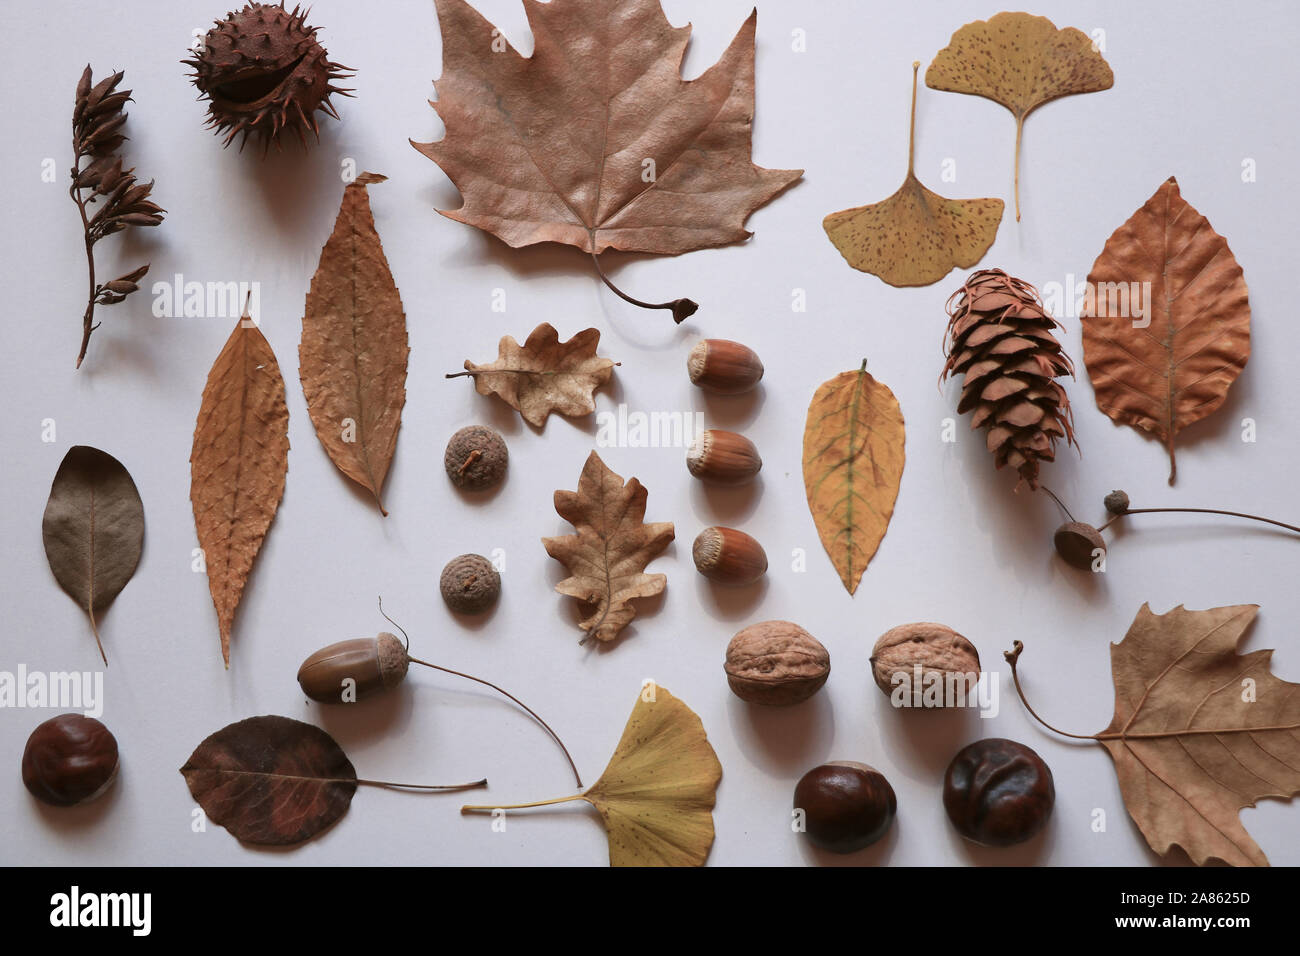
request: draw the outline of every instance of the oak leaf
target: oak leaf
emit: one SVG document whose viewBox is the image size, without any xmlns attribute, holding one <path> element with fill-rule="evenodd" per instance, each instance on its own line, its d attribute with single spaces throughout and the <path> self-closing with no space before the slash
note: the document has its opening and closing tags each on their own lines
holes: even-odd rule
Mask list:
<svg viewBox="0 0 1300 956">
<path fill-rule="evenodd" d="M 993 198 L 949 200 L 923 186 L 914 173 L 916 99 L 916 73 L 919 63 L 914 63 L 911 117 L 907 176 L 897 192 L 881 202 L 847 209 L 826 216 L 822 224 L 830 240 L 853 268 L 879 276 L 884 282 L 897 287 L 924 286 L 938 281 L 954 268 L 967 268 L 977 263 L 994 242 L 1004 207 L 1002 200 Z"/>
<path fill-rule="evenodd" d="M 643 523 L 648 492 L 635 477 L 624 483 L 593 450 L 584 466 L 576 492 L 557 490 L 553 502 L 560 516 L 575 526 L 576 534 L 542 539 L 548 554 L 565 565 L 571 575 L 556 585 L 556 591 L 588 603 L 593 609 L 579 625 L 589 638 L 604 642 L 614 639 L 637 614 L 631 600 L 661 594 L 667 582 L 664 574 L 646 574 L 644 568 L 674 540 L 675 529 L 671 522 Z"/>
<path fill-rule="evenodd" d="M 1163 442 L 1170 460 L 1169 484 L 1176 480 L 1175 437 L 1182 429 L 1219 409 L 1250 356 L 1250 306 L 1243 272 L 1224 239 L 1199 212 L 1183 199 L 1173 176 L 1110 237 L 1089 274 L 1081 318 L 1084 358 L 1099 408 L 1116 422 L 1147 431 Z"/>
<path fill-rule="evenodd" d="M 820 385 L 809 405 L 803 441 L 803 473 L 808 503 L 822 543 L 848 592 L 853 594 L 887 530 L 899 488 L 905 460 L 905 429 L 901 409 L 891 390 L 868 373 L 865 360 L 858 370 L 845 372 Z"/>
<path fill-rule="evenodd" d="M 194 435 L 191 457 L 191 497 L 197 534 L 218 619 L 223 659 L 228 668 L 233 619 L 250 572 L 283 494 L 288 462 L 288 417 L 284 381 L 269 343 L 246 309 L 208 374 Z"/>
<path fill-rule="evenodd" d="M 572 417 L 587 415 L 595 410 L 593 391 L 610 380 L 615 361 L 595 355 L 601 332 L 593 328 L 581 331 L 565 342 L 560 342 L 557 331 L 547 322 L 533 329 L 522 346 L 509 334 L 500 340 L 498 358 L 493 362 L 481 365 L 466 359 L 464 372 L 447 374 L 447 378 L 472 376 L 479 395 L 496 395 L 519 412 L 530 425 L 541 427 L 552 412 Z"/>
<path fill-rule="evenodd" d="M 341 472 L 372 493 L 383 515 L 382 488 L 392 460 L 406 396 L 405 384 L 409 351 L 403 306 L 376 230 L 366 187 L 387 178 L 367 171 L 346 186 L 334 230 L 325 245 L 306 300 L 300 348 L 300 375 L 310 417 L 322 445 Z"/>
<path fill-rule="evenodd" d="M 1016 220 L 1020 221 L 1019 184 L 1019 163 L 1024 120 L 1035 108 L 1062 96 L 1108 90 L 1114 83 L 1113 72 L 1089 37 L 1074 27 L 1057 29 L 1050 19 L 1021 12 L 1001 12 L 987 20 L 968 23 L 954 33 L 948 46 L 939 52 L 927 70 L 926 83 L 930 88 L 985 97 L 1006 107 L 1016 119 L 1014 178 Z"/>
<path fill-rule="evenodd" d="M 1300 684 L 1284 681 L 1270 671 L 1271 649 L 1239 654 L 1236 650 L 1259 608 L 1256 604 L 1188 611 L 1181 605 L 1160 616 L 1144 604 L 1121 642 L 1110 645 L 1115 699 L 1113 721 L 1102 731 L 1089 737 L 1106 748 L 1114 762 L 1126 808 L 1154 852 L 1163 856 L 1177 845 L 1199 866 L 1216 859 L 1232 865 L 1268 865 L 1267 858 L 1240 822 L 1239 811 L 1266 797 L 1288 799 L 1300 793 Z M 1020 644 L 1007 655 L 1014 677 Z"/>
<path fill-rule="evenodd" d="M 600 779 L 582 794 L 506 807 L 486 805 L 464 807 L 461 812 L 486 812 L 542 806 L 582 800 L 597 808 L 607 831 L 610 866 L 701 866 L 706 861 L 714 839 L 712 811 L 723 771 L 697 714 L 664 688 L 649 683 L 642 689 L 616 749 Z"/>
</svg>

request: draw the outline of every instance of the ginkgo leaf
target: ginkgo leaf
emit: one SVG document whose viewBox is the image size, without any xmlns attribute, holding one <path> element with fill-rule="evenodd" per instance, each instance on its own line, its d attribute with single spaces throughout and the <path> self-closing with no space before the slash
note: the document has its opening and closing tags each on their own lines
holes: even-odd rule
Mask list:
<svg viewBox="0 0 1300 956">
<path fill-rule="evenodd" d="M 595 355 L 601 332 L 593 328 L 581 331 L 565 342 L 560 342 L 557 331 L 548 323 L 542 323 L 531 332 L 522 346 L 509 334 L 500 340 L 498 359 L 484 365 L 465 360 L 465 372 L 449 373 L 446 378 L 472 376 L 478 393 L 486 396 L 494 394 L 518 411 L 529 424 L 540 428 L 552 412 L 572 417 L 587 415 L 595 410 L 593 391 L 610 380 L 615 361 Z"/>
<path fill-rule="evenodd" d="M 1219 409 L 1250 356 L 1250 307 L 1244 274 L 1225 240 L 1198 211 L 1183 199 L 1173 176 L 1110 237 L 1089 274 L 1081 317 L 1084 359 L 1099 408 L 1113 420 L 1151 433 L 1165 445 L 1170 461 L 1169 484 L 1176 480 L 1175 437 L 1182 429 Z"/>
<path fill-rule="evenodd" d="M 914 68 L 907 176 L 898 191 L 883 201 L 830 214 L 822 222 L 828 237 L 853 268 L 879 276 L 884 282 L 897 287 L 929 285 L 944 277 L 954 268 L 968 268 L 980 260 L 994 241 L 1004 208 L 1003 200 L 990 198 L 951 200 L 931 191 L 922 184 L 914 173 L 917 61 Z"/>
<path fill-rule="evenodd" d="M 954 33 L 948 46 L 939 52 L 927 70 L 926 83 L 930 88 L 985 97 L 1006 107 L 1017 120 L 1014 166 L 1014 190 L 1017 222 L 1021 219 L 1019 197 L 1019 163 L 1024 120 L 1035 108 L 1060 97 L 1109 89 L 1114 83 L 1113 72 L 1089 36 L 1072 27 L 1057 29 L 1050 19 L 1021 12 L 1000 12 L 986 21 L 969 22 Z"/>
<path fill-rule="evenodd" d="M 339 470 L 372 493 L 383 515 L 382 490 L 393 456 L 406 395 L 405 385 L 409 352 L 404 311 L 371 212 L 367 185 L 385 181 L 386 177 L 366 171 L 346 186 L 334 230 L 324 247 L 306 299 L 300 348 L 300 376 L 311 419 L 320 441 Z"/>
<path fill-rule="evenodd" d="M 1239 605 L 1190 612 L 1181 605 L 1160 616 L 1143 604 L 1122 642 L 1110 645 L 1115 698 L 1114 717 L 1104 730 L 1088 737 L 1105 747 L 1113 759 L 1126 808 L 1154 852 L 1164 855 L 1177 845 L 1199 866 L 1215 859 L 1233 865 L 1268 865 L 1267 858 L 1240 822 L 1240 810 L 1268 797 L 1288 799 L 1300 793 L 1300 684 L 1284 681 L 1270 671 L 1271 649 L 1240 654 L 1236 651 L 1259 606 Z M 1021 645 L 1007 654 L 1014 676 Z"/>
<path fill-rule="evenodd" d="M 822 543 L 848 592 L 853 594 L 887 530 L 901 480 L 905 456 L 905 430 L 901 409 L 891 390 L 867 372 L 865 359 L 859 370 L 845 372 L 820 385 L 809 406 L 803 442 L 803 472 L 808 503 Z"/>
<path fill-rule="evenodd" d="M 603 642 L 613 640 L 637 614 L 631 600 L 660 594 L 666 586 L 665 574 L 646 574 L 644 568 L 674 540 L 675 529 L 671 522 L 643 523 L 648 493 L 635 477 L 626 482 L 606 466 L 597 453 L 592 451 L 584 465 L 576 492 L 557 490 L 553 498 L 558 515 L 574 525 L 577 534 L 541 539 L 549 555 L 564 564 L 571 574 L 556 585 L 556 591 L 591 604 L 591 612 L 579 625 L 589 638 Z"/>
<path fill-rule="evenodd" d="M 723 769 L 696 713 L 663 687 L 648 683 L 643 687 L 617 747 L 600 779 L 582 794 L 531 803 L 503 806 L 480 805 L 463 807 L 461 812 L 488 812 L 541 806 L 583 800 L 597 809 L 607 831 L 610 866 L 700 866 L 705 863 L 714 840 L 713 809 Z"/>
</svg>

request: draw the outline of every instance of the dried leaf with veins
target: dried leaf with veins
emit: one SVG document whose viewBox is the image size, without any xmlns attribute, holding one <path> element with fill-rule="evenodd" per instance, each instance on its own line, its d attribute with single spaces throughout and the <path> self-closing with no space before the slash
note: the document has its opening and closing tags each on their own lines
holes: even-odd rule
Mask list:
<svg viewBox="0 0 1300 956">
<path fill-rule="evenodd" d="M 207 571 L 210 592 L 217 613 L 224 663 L 229 666 L 230 642 L 235 613 L 256 557 L 283 495 L 289 445 L 287 433 L 288 419 L 284 382 L 276 359 L 262 331 L 250 318 L 248 306 L 209 372 L 196 425 L 191 456 L 191 497 L 197 533 Z"/>
<path fill-rule="evenodd" d="M 1236 651 L 1259 606 L 1241 605 L 1190 611 L 1181 606 L 1157 616 L 1144 603 L 1121 643 L 1110 645 L 1115 696 L 1114 717 L 1105 730 L 1093 735 L 1067 734 L 1036 718 L 1055 733 L 1099 742 L 1112 756 L 1126 808 L 1154 852 L 1165 856 L 1177 845 L 1199 866 L 1216 859 L 1232 865 L 1269 865 L 1266 856 L 1240 822 L 1240 810 L 1268 797 L 1288 799 L 1300 793 L 1300 684 L 1284 681 L 1270 671 L 1271 649 L 1240 654 Z M 1024 697 L 1016 667 L 1023 646 L 1018 642 L 1007 654 L 1019 694 Z"/>
<path fill-rule="evenodd" d="M 865 359 L 858 370 L 845 372 L 820 385 L 808 408 L 803 444 L 803 473 L 808 503 L 822 543 L 849 594 L 853 594 L 887 530 L 899 488 L 905 460 L 905 429 L 901 409 L 891 390 L 867 372 Z"/>
<path fill-rule="evenodd" d="M 87 614 L 104 664 L 108 665 L 98 627 L 98 618 L 133 576 L 142 554 L 144 530 L 144 509 L 135 483 L 123 465 L 115 457 L 90 446 L 74 446 L 67 452 L 56 473 L 42 520 L 42 536 L 47 559 L 58 584 Z"/>
<path fill-rule="evenodd" d="M 675 529 L 671 522 L 643 523 L 648 493 L 635 477 L 625 483 L 592 451 L 581 473 L 577 492 L 555 491 L 554 504 L 560 516 L 574 525 L 577 534 L 542 539 L 548 554 L 565 565 L 571 575 L 555 585 L 558 592 L 591 604 L 592 611 L 579 625 L 586 633 L 582 643 L 591 637 L 602 642 L 613 640 L 636 615 L 631 600 L 654 596 L 665 590 L 665 574 L 646 574 L 644 568 L 674 540 Z"/>
<path fill-rule="evenodd" d="M 181 769 L 191 793 L 209 819 L 227 829 L 237 839 L 253 845 L 297 845 L 317 835 L 346 814 L 358 785 L 434 791 L 467 789 L 486 785 L 486 780 L 451 786 L 409 785 L 359 779 L 349 759 L 328 732 L 312 725 L 286 717 L 270 715 L 249 718 L 229 725 L 204 739 Z"/>
<path fill-rule="evenodd" d="M 829 238 L 852 268 L 879 276 L 884 282 L 897 287 L 924 286 L 940 280 L 955 267 L 966 268 L 978 262 L 994 242 L 1005 204 L 997 198 L 950 200 L 926 188 L 914 174 L 917 62 L 914 65 L 907 177 L 900 188 L 887 200 L 826 215 L 822 224 Z"/>
<path fill-rule="evenodd" d="M 1081 316 L 1085 362 L 1099 408 L 1113 420 L 1149 432 L 1163 442 L 1170 460 L 1169 485 L 1176 481 L 1175 439 L 1179 431 L 1219 409 L 1250 356 L 1250 307 L 1243 272 L 1225 241 L 1202 215 L 1183 199 L 1173 176 L 1109 238 L 1088 276 L 1088 293 Z"/>
<path fill-rule="evenodd" d="M 1014 178 L 1016 220 L 1020 221 L 1019 182 L 1020 154 L 1024 120 L 1033 110 L 1047 102 L 1065 96 L 1111 89 L 1114 74 L 1089 37 L 1074 27 L 1058 29 L 1049 19 L 1022 12 L 1000 12 L 986 21 L 975 21 L 960 28 L 927 69 L 926 83 L 930 88 L 985 97 L 1006 107 L 1016 119 Z"/>
<path fill-rule="evenodd" d="M 409 351 L 402 303 L 376 230 L 366 187 L 387 178 L 367 171 L 346 186 L 334 230 L 325 245 L 306 300 L 300 349 L 300 374 L 310 416 L 320 442 L 341 472 L 372 493 L 383 515 L 382 489 L 392 460 L 406 396 L 405 384 Z"/>
<path fill-rule="evenodd" d="M 492 25 L 464 0 L 435 0 L 442 37 L 443 75 L 436 81 L 437 101 L 431 103 L 447 127 L 442 141 L 412 145 L 442 168 L 462 194 L 464 205 L 441 214 L 492 233 L 514 248 L 547 241 L 569 244 L 596 257 L 604 248 L 670 255 L 744 240 L 747 216 L 802 176 L 802 170 L 765 170 L 751 162 L 756 14 L 751 14 L 718 62 L 693 81 L 683 81 L 680 70 L 691 28 L 670 26 L 657 0 L 558 0 L 524 5 L 535 43 L 532 57 L 521 57 Z M 678 323 L 695 311 L 696 303 L 683 299 L 653 305 L 623 296 L 635 305 L 671 309 Z"/>
<path fill-rule="evenodd" d="M 552 412 L 572 417 L 587 415 L 595 410 L 593 391 L 610 380 L 615 361 L 595 355 L 601 333 L 593 328 L 581 331 L 565 342 L 560 342 L 557 331 L 547 322 L 533 329 L 522 346 L 509 334 L 500 340 L 498 358 L 493 362 L 481 365 L 466 359 L 464 366 L 467 371 L 447 374 L 446 378 L 472 376 L 479 394 L 487 396 L 494 394 L 518 411 L 529 424 L 540 428 Z"/>
<path fill-rule="evenodd" d="M 712 812 L 723 770 L 696 713 L 664 688 L 649 684 L 642 689 L 615 752 L 600 779 L 582 794 L 516 805 L 477 805 L 462 807 L 462 812 L 490 812 L 550 805 L 583 800 L 598 810 L 608 834 L 610 866 L 701 866 L 706 861 L 714 839 Z"/>
</svg>

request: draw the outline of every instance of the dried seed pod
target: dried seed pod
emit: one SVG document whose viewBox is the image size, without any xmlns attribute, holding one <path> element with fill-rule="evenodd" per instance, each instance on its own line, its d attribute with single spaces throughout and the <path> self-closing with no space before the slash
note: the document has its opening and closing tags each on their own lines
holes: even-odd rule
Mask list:
<svg viewBox="0 0 1300 956">
<path fill-rule="evenodd" d="M 1098 529 L 1086 523 L 1071 521 L 1061 525 L 1054 534 L 1054 545 L 1059 555 L 1071 566 L 1083 570 L 1091 570 L 1094 562 L 1099 557 L 1104 559 L 1107 550 L 1105 541 Z"/>
<path fill-rule="evenodd" d="M 279 147 L 279 135 L 291 129 L 306 148 L 305 131 L 310 129 L 319 140 L 319 129 L 313 114 L 318 110 L 339 118 L 328 98 L 334 94 L 350 96 L 352 91 L 333 85 L 333 81 L 349 76 L 351 69 L 332 62 L 316 38 L 317 28 L 305 24 L 306 11 L 297 6 L 290 12 L 281 5 L 254 2 L 216 22 L 192 56 L 180 62 L 193 69 L 192 82 L 209 101 L 207 126 L 225 134 L 224 147 L 241 133 L 241 148 L 251 133 L 261 137 L 266 148 L 273 142 Z"/>
<path fill-rule="evenodd" d="M 502 436 L 495 430 L 487 426 L 475 425 L 460 429 L 449 440 L 444 457 L 444 464 L 447 475 L 456 486 L 467 490 L 476 491 L 488 490 L 498 485 L 504 478 L 508 464 L 508 448 Z"/>
<path fill-rule="evenodd" d="M 762 461 L 754 444 L 747 438 L 735 432 L 718 429 L 704 430 L 694 441 L 687 452 L 687 468 L 693 476 L 708 483 L 731 486 L 743 485 L 753 480 L 762 467 Z"/>
<path fill-rule="evenodd" d="M 698 535 L 693 544 L 692 555 L 694 563 L 700 574 L 716 583 L 733 586 L 745 586 L 753 583 L 764 575 L 768 566 L 767 557 L 759 542 L 749 535 L 736 529 L 715 526 L 707 528 Z"/>
<path fill-rule="evenodd" d="M 1122 490 L 1113 490 L 1104 497 L 1104 506 L 1108 513 L 1115 515 L 1122 515 L 1128 512 L 1130 507 L 1130 499 L 1126 492 Z"/>
<path fill-rule="evenodd" d="M 299 668 L 297 679 L 304 693 L 311 699 L 326 703 L 349 702 L 360 700 L 393 688 L 403 680 L 408 670 L 409 660 L 404 644 L 394 634 L 383 632 L 375 638 L 346 640 L 332 644 L 310 655 Z"/>
<path fill-rule="evenodd" d="M 764 366 L 755 352 L 741 343 L 723 339 L 705 339 L 697 342 L 689 354 L 687 364 L 690 381 L 701 389 L 718 394 L 733 395 L 744 393 L 756 387 L 764 373 Z"/>
<path fill-rule="evenodd" d="M 823 686 L 829 676 L 830 662 L 827 649 L 804 629 L 788 621 L 773 620 L 753 624 L 737 633 L 728 645 L 724 666 L 729 686 L 736 695 L 746 702 L 776 706 L 797 704 L 809 698 Z"/>
<path fill-rule="evenodd" d="M 57 716 L 39 724 L 29 737 L 22 758 L 22 780 L 32 795 L 46 804 L 63 807 L 88 802 L 103 794 L 115 780 L 119 763 L 117 741 L 102 722 L 80 714 L 70 713 Z"/>
<path fill-rule="evenodd" d="M 440 588 L 443 599 L 451 610 L 466 614 L 476 614 L 485 611 L 495 603 L 500 593 L 500 575 L 487 558 L 476 554 L 463 554 L 451 560 L 443 569 L 440 580 Z"/>
<path fill-rule="evenodd" d="M 980 672 L 980 662 L 977 650 L 969 640 L 945 625 L 925 621 L 897 626 L 884 633 L 876 642 L 870 660 L 874 681 L 884 694 L 892 698 L 900 684 L 907 684 L 922 707 L 954 706 L 956 701 L 948 699 L 948 693 L 924 695 L 924 681 L 936 681 L 941 688 L 953 687 L 958 679 L 977 680 Z M 910 695 L 906 702 L 910 707 L 914 701 Z M 940 674 L 939 678 L 925 676 L 933 673 Z M 962 684 L 967 691 L 974 689 L 967 684 Z"/>
</svg>

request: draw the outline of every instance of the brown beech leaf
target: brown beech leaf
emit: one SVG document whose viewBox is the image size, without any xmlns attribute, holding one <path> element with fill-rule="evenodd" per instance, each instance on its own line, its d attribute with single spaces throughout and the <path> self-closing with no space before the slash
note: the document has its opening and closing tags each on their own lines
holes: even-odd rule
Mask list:
<svg viewBox="0 0 1300 956">
<path fill-rule="evenodd" d="M 1154 852 L 1163 855 L 1180 846 L 1198 866 L 1215 859 L 1233 865 L 1269 865 L 1266 857 L 1240 822 L 1239 811 L 1266 797 L 1288 799 L 1300 793 L 1300 684 L 1284 681 L 1270 672 L 1271 649 L 1240 654 L 1236 651 L 1259 606 L 1239 605 L 1190 612 L 1181 605 L 1160 616 L 1144 604 L 1121 642 L 1110 645 L 1115 697 L 1114 717 L 1106 729 L 1090 737 L 1106 748 L 1114 762 L 1126 808 Z M 1020 644 L 1008 655 L 1014 673 Z"/>
<path fill-rule="evenodd" d="M 1062 96 L 1108 90 L 1114 83 L 1113 72 L 1089 37 L 1074 27 L 1058 29 L 1049 19 L 1022 12 L 1000 12 L 986 21 L 970 22 L 954 33 L 948 46 L 939 52 L 927 70 L 926 83 L 930 88 L 985 97 L 1006 107 L 1016 119 L 1014 172 L 1016 217 L 1020 221 L 1019 190 L 1019 161 L 1024 120 L 1035 108 Z"/>
<path fill-rule="evenodd" d="M 714 839 L 712 812 L 723 770 L 696 713 L 664 688 L 650 683 L 642 689 L 615 752 L 600 779 L 583 794 L 505 807 L 486 805 L 464 807 L 461 812 L 488 812 L 500 809 L 519 809 L 582 800 L 597 808 L 608 834 L 610 866 L 701 866 L 706 861 Z"/>
<path fill-rule="evenodd" d="M 366 186 L 387 180 L 385 176 L 366 172 L 346 186 L 334 230 L 325 245 L 306 300 L 300 355 L 300 375 L 310 416 L 318 437 L 334 463 L 345 475 L 372 493 L 383 515 L 382 488 L 392 460 L 406 396 L 405 384 L 409 351 L 403 306 L 375 227 Z"/>
<path fill-rule="evenodd" d="M 1182 429 L 1219 409 L 1250 356 L 1250 307 L 1244 274 L 1223 237 L 1214 231 L 1208 220 L 1183 199 L 1173 176 L 1110 237 L 1089 274 L 1081 318 L 1084 358 L 1099 408 L 1113 420 L 1151 433 L 1165 445 L 1170 461 L 1169 485 L 1176 480 L 1175 437 Z"/>
<path fill-rule="evenodd" d="M 435 0 L 442 38 L 443 75 L 435 82 L 437 101 L 431 103 L 447 127 L 442 141 L 411 145 L 438 164 L 462 193 L 464 206 L 441 214 L 490 232 L 514 248 L 544 241 L 562 242 L 594 254 L 608 248 L 670 255 L 747 239 L 744 223 L 749 214 L 799 178 L 802 170 L 764 170 L 751 162 L 756 14 L 751 14 L 718 62 L 694 81 L 682 81 L 680 70 L 691 27 L 671 27 L 657 0 L 558 0 L 524 5 L 535 43 L 532 57 L 523 57 L 465 0 Z"/>
<path fill-rule="evenodd" d="M 648 492 L 635 477 L 625 483 L 592 451 L 580 476 L 577 492 L 555 491 L 554 504 L 560 516 L 574 525 L 578 534 L 542 539 L 548 554 L 564 564 L 571 574 L 556 585 L 556 591 L 591 604 L 592 611 L 579 625 L 587 634 L 582 643 L 591 637 L 603 642 L 611 640 L 636 616 L 631 600 L 660 594 L 666 586 L 666 575 L 644 573 L 645 566 L 675 538 L 672 522 L 643 523 Z"/>
<path fill-rule="evenodd" d="M 892 391 L 867 372 L 865 359 L 858 370 L 845 372 L 820 385 L 808 408 L 803 444 L 803 473 L 808 503 L 822 543 L 848 592 L 853 594 L 887 530 L 899 488 L 905 460 L 905 430 L 902 412 Z"/>
<path fill-rule="evenodd" d="M 593 391 L 610 380 L 615 361 L 595 355 L 601 334 L 594 328 L 583 330 L 564 342 L 560 342 L 557 331 L 547 322 L 533 329 L 522 346 L 509 334 L 500 340 L 498 358 L 493 362 L 481 365 L 466 359 L 464 372 L 447 374 L 447 378 L 472 376 L 479 395 L 496 395 L 519 412 L 530 425 L 541 427 L 552 412 L 572 417 L 587 415 L 595 410 Z"/>
<path fill-rule="evenodd" d="M 191 456 L 191 497 L 198 539 L 203 552 L 211 594 L 217 614 L 224 662 L 229 666 L 230 640 L 235 612 L 254 561 L 282 497 L 287 469 L 288 419 L 284 381 L 270 345 L 246 309 L 209 372 L 196 425 Z"/>
<path fill-rule="evenodd" d="M 60 586 L 87 613 L 102 659 L 107 663 L 96 620 L 124 587 L 137 568 L 143 549 L 144 515 L 142 502 L 130 474 L 115 457 L 90 446 L 74 446 L 67 452 L 56 473 L 43 517 L 42 536 L 49 565 Z"/>
<path fill-rule="evenodd" d="M 894 194 L 881 202 L 847 209 L 826 216 L 822 224 L 829 238 L 852 268 L 879 276 L 884 282 L 897 287 L 924 286 L 938 281 L 954 268 L 967 268 L 979 262 L 994 241 L 1004 210 L 1003 200 L 992 198 L 952 200 L 928 190 L 914 173 L 916 97 L 916 74 L 920 63 L 914 63 L 908 171 L 904 182 Z"/>
</svg>

